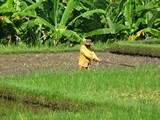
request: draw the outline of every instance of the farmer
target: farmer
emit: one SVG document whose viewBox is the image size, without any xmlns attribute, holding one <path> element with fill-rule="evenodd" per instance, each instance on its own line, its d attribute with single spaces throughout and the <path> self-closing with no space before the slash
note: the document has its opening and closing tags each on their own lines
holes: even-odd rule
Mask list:
<svg viewBox="0 0 160 120">
<path fill-rule="evenodd" d="M 78 63 L 79 67 L 79 70 L 83 70 L 81 69 L 86 68 L 88 70 L 90 70 L 91 66 L 91 60 L 95 61 L 96 62 L 100 62 L 101 61 L 96 55 L 93 51 L 90 50 L 91 45 L 92 43 L 91 39 L 86 39 L 86 42 L 85 40 L 84 45 L 82 45 L 80 49 L 79 64 Z"/>
</svg>

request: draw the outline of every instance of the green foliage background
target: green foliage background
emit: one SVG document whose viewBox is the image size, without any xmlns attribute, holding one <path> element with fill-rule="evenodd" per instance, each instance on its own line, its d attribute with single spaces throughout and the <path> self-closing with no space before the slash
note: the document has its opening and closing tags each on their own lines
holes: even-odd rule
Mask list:
<svg viewBox="0 0 160 120">
<path fill-rule="evenodd" d="M 111 41 L 124 40 L 128 40 L 145 39 L 151 37 L 160 38 L 160 5 L 159 0 L 95 0 L 37 0 L 34 1 L 30 0 L 4 0 L 0 2 L 0 43 L 5 45 L 10 44 L 14 44 L 16 45 L 23 44 L 27 46 L 36 46 L 45 45 L 50 46 L 57 45 L 60 43 L 66 43 L 68 44 L 73 43 L 75 44 L 80 43 L 87 38 L 92 38 L 95 42 L 99 41 L 104 42 Z"/>
</svg>

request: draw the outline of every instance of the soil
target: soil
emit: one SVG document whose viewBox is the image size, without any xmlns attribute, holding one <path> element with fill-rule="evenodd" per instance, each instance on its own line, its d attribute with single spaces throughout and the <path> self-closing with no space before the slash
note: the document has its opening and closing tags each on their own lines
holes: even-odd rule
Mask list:
<svg viewBox="0 0 160 120">
<path fill-rule="evenodd" d="M 53 71 L 51 72 L 60 71 L 77 71 L 78 69 L 78 60 L 79 52 L 61 52 L 59 53 L 53 53 L 27 54 L 18 54 L 4 55 L 0 55 L 0 76 L 18 75 L 32 73 L 39 71 L 46 71 L 44 72 Z M 103 69 L 109 69 L 113 67 L 129 67 L 127 66 L 123 66 L 118 64 L 124 64 L 135 66 L 144 66 L 148 64 L 155 65 L 160 67 L 160 58 L 155 58 L 140 56 L 132 56 L 126 55 L 114 54 L 107 52 L 96 52 L 97 56 L 103 60 L 103 61 L 107 61 L 117 63 L 117 64 L 111 64 L 103 62 L 102 63 L 98 63 L 92 62 L 92 70 Z M 56 110 L 64 110 L 77 111 L 77 109 L 82 109 L 83 109 L 83 105 L 77 108 L 77 104 L 75 107 L 72 103 L 68 102 L 60 103 L 62 102 L 49 103 L 41 104 L 41 102 L 34 99 L 28 100 L 28 99 L 20 102 L 26 107 L 30 107 L 35 109 L 35 103 L 39 111 L 42 108 L 47 108 L 55 111 Z M 4 104 L 5 102 L 6 106 L 10 106 L 12 104 L 16 106 L 20 104 L 16 102 L 16 96 L 15 96 L 10 93 L 5 93 L 8 91 L 0 91 L 0 103 Z M 88 108 L 92 107 L 88 105 L 85 106 L 84 107 L 84 109 Z"/>
<path fill-rule="evenodd" d="M 17 75 L 22 74 L 26 74 L 35 72 L 40 71 L 65 71 L 77 71 L 78 69 L 78 60 L 79 52 L 61 52 L 59 53 L 50 53 L 24 54 L 18 54 L 4 55 L 0 55 L 0 76 Z M 101 69 L 108 69 L 111 67 L 128 67 L 126 66 L 118 65 L 118 62 L 120 64 L 124 64 L 136 66 L 143 66 L 148 64 L 152 64 L 156 65 L 160 67 L 160 58 L 147 57 L 141 56 L 133 56 L 117 54 L 113 54 L 108 52 L 96 52 L 97 56 L 103 60 L 112 62 L 117 63 L 117 64 L 102 63 L 98 63 L 92 62 L 92 70 Z"/>
</svg>

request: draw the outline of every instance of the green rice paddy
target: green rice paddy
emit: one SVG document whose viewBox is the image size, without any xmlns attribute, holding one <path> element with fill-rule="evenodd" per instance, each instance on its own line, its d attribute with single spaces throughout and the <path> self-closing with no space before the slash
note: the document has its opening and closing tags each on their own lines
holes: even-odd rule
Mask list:
<svg viewBox="0 0 160 120">
<path fill-rule="evenodd" d="M 1 96 L 0 115 L 2 119 L 29 119 L 71 119 L 75 120 L 86 119 L 86 120 L 91 119 L 95 120 L 99 119 L 106 120 L 110 119 L 113 120 L 121 119 L 130 120 L 140 120 L 138 119 L 147 120 L 158 120 L 160 116 L 160 76 L 159 74 L 160 70 L 158 66 L 145 66 L 147 67 L 127 68 L 113 68 L 107 70 L 85 71 L 79 72 L 81 71 L 69 72 L 64 71 L 58 72 L 45 72 L 43 71 L 32 74 L 17 76 L 0 77 L 0 90 Z M 6 101 L 7 97 L 9 99 L 7 103 Z M 53 107 L 55 105 L 58 107 Z"/>
</svg>

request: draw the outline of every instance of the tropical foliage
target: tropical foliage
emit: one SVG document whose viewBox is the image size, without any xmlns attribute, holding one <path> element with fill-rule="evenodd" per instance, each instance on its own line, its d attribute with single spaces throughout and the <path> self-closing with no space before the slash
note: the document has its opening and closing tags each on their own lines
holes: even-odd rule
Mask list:
<svg viewBox="0 0 160 120">
<path fill-rule="evenodd" d="M 112 40 L 112 41 L 119 40 L 135 40 L 139 38 L 144 39 L 150 37 L 160 37 L 160 4 L 159 0 L 109 0 L 33 0 L 1 0 L 0 5 L 0 44 L 15 44 L 31 46 L 40 45 L 56 45 L 63 42 L 68 43 L 78 43 L 82 42 L 85 38 L 89 37 L 96 41 L 101 41 L 106 42 Z"/>
</svg>

